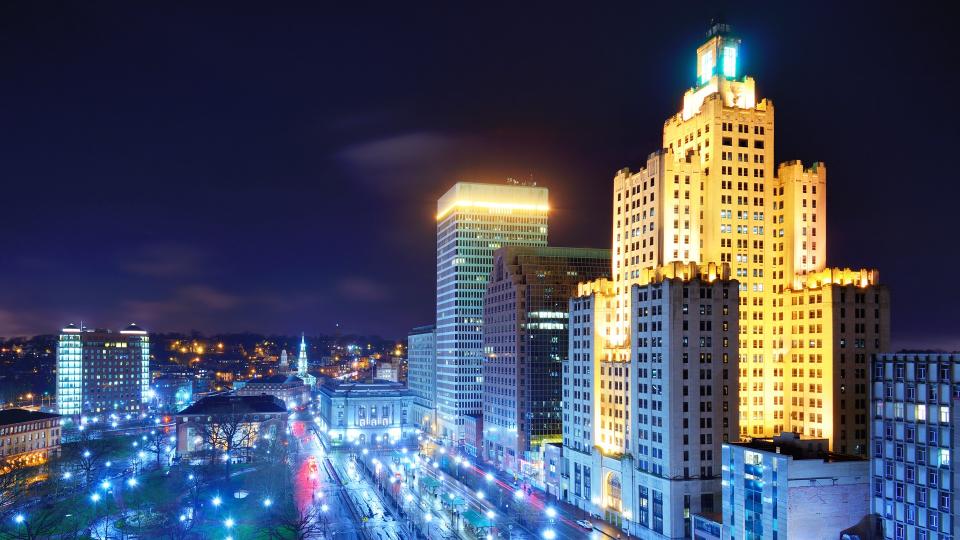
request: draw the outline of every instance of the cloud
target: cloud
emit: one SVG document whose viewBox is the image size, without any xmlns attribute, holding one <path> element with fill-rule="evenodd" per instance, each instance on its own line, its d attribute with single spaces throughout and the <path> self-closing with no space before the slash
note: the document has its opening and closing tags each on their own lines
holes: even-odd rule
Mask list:
<svg viewBox="0 0 960 540">
<path fill-rule="evenodd" d="M 341 279 L 337 284 L 337 291 L 348 300 L 354 300 L 368 302 L 382 302 L 389 298 L 388 289 L 382 285 L 370 279 L 355 277 Z"/>
<path fill-rule="evenodd" d="M 205 253 L 198 249 L 189 245 L 175 243 L 145 244 L 130 258 L 121 264 L 128 272 L 139 275 L 160 278 L 169 278 L 193 276 L 203 273 L 206 268 L 207 257 Z"/>
<path fill-rule="evenodd" d="M 470 137 L 422 131 L 389 136 L 352 145 L 341 150 L 337 155 L 341 163 L 358 176 L 361 181 L 379 190 L 394 192 L 399 185 L 415 190 L 432 184 L 439 178 L 450 174 L 452 161 L 459 159 L 466 149 L 476 142 Z"/>
</svg>

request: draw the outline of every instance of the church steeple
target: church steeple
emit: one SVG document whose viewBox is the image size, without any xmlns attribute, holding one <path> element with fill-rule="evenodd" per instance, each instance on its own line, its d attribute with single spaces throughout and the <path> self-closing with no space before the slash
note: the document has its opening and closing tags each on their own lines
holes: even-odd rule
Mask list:
<svg viewBox="0 0 960 540">
<path fill-rule="evenodd" d="M 307 347 L 305 341 L 305 336 L 302 332 L 297 364 L 297 370 L 300 375 L 306 375 L 308 370 Z"/>
</svg>

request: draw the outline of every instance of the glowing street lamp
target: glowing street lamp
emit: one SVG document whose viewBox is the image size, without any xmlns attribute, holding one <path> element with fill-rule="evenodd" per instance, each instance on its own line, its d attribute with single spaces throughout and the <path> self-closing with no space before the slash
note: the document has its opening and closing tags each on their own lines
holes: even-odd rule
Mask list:
<svg viewBox="0 0 960 540">
<path fill-rule="evenodd" d="M 263 506 L 268 508 L 272 505 L 272 501 L 270 498 L 266 498 L 263 502 Z"/>
<path fill-rule="evenodd" d="M 26 517 L 22 514 L 18 514 L 14 516 L 13 520 L 17 525 L 24 523 Z"/>
<path fill-rule="evenodd" d="M 222 503 L 222 499 L 218 496 L 216 496 L 212 499 L 212 503 L 214 507 L 219 507 Z"/>
<path fill-rule="evenodd" d="M 234 526 L 235 522 L 234 522 L 233 518 L 228 517 L 224 522 L 224 526 L 228 529 L 230 529 Z"/>
<path fill-rule="evenodd" d="M 552 540 L 556 538 L 556 532 L 551 529 L 548 529 L 544 530 L 542 535 L 545 540 Z"/>
</svg>

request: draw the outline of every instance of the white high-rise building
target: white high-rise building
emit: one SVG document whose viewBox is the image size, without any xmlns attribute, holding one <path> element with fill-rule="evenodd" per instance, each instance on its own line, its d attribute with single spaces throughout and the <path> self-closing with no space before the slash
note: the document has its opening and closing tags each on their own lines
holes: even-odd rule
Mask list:
<svg viewBox="0 0 960 540">
<path fill-rule="evenodd" d="M 64 416 L 92 413 L 124 413 L 138 411 L 149 401 L 150 383 L 150 345 L 148 333 L 134 323 L 117 333 L 107 330 L 80 328 L 72 324 L 64 328 L 60 334 L 57 352 L 57 392 L 58 412 Z"/>
<path fill-rule="evenodd" d="M 458 182 L 437 201 L 437 296 L 436 335 L 437 352 L 436 399 L 439 435 L 455 443 L 462 441 L 464 416 L 480 414 L 482 406 L 482 340 L 483 298 L 492 264 L 494 251 L 505 245 L 546 246 L 547 240 L 548 190 L 542 187 L 513 184 L 489 184 Z"/>
</svg>

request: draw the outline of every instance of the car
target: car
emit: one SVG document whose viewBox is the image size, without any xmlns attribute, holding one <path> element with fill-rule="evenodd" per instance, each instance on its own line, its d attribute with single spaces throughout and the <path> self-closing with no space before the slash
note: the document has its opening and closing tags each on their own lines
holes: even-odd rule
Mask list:
<svg viewBox="0 0 960 540">
<path fill-rule="evenodd" d="M 585 519 L 581 519 L 576 521 L 577 524 L 582 527 L 591 531 L 594 527 L 593 523 L 590 521 Z"/>
</svg>

